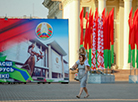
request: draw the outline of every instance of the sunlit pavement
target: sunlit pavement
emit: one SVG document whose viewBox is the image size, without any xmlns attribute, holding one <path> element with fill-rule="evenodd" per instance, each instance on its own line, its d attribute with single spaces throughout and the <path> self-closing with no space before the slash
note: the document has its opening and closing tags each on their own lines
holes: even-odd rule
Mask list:
<svg viewBox="0 0 138 102">
<path fill-rule="evenodd" d="M 83 92 L 80 99 L 77 99 L 76 96 L 79 92 L 79 83 L 77 82 L 71 82 L 68 84 L 55 83 L 47 84 L 49 83 L 43 84 L 32 83 L 22 84 L 0 84 L 0 102 L 92 102 L 125 102 L 138 102 L 138 84 L 130 84 L 127 82 L 117 82 L 113 84 L 87 84 L 87 86 L 90 96 L 86 99 L 84 98 L 85 94 L 84 90 Z"/>
</svg>

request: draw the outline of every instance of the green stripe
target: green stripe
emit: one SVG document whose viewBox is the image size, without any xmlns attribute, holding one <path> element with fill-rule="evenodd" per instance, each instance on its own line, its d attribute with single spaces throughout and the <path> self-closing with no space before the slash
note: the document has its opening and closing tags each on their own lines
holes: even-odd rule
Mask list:
<svg viewBox="0 0 138 102">
<path fill-rule="evenodd" d="M 38 32 L 36 33 L 38 34 L 42 32 L 40 31 Z"/>
<path fill-rule="evenodd" d="M 111 45 L 111 63 L 114 64 L 114 45 Z"/>
<path fill-rule="evenodd" d="M 15 70 L 13 71 L 15 72 L 0 72 L 0 74 L 7 74 L 8 73 L 10 77 L 10 78 L 18 80 L 23 82 L 27 82 L 26 81 L 21 74 L 21 73 Z"/>
<path fill-rule="evenodd" d="M 91 49 L 89 49 L 89 64 L 91 68 Z"/>
<path fill-rule="evenodd" d="M 104 52 L 104 65 L 107 70 L 108 60 L 108 49 L 105 49 Z"/>
<path fill-rule="evenodd" d="M 48 34 L 48 36 L 52 36 L 50 35 Z"/>
<path fill-rule="evenodd" d="M 108 50 L 108 64 L 110 70 L 111 68 L 111 52 L 112 51 Z"/>
<path fill-rule="evenodd" d="M 0 57 L 0 61 L 4 62 L 2 61 L 5 61 L 6 57 L 6 56 L 2 56 L 4 57 Z"/>
<path fill-rule="evenodd" d="M 53 82 L 55 80 L 49 79 L 47 79 L 47 82 Z"/>
<path fill-rule="evenodd" d="M 136 56 L 137 67 L 138 69 L 138 49 L 137 51 L 137 58 Z"/>
<path fill-rule="evenodd" d="M 51 34 L 52 34 L 49 30 L 48 32 Z"/>
<path fill-rule="evenodd" d="M 0 79 L 0 82 L 6 82 L 8 81 L 4 79 Z"/>
<path fill-rule="evenodd" d="M 86 48 L 86 52 L 87 56 L 86 57 L 88 58 L 87 50 Z"/>
<path fill-rule="evenodd" d="M 128 58 L 128 63 L 131 63 L 131 45 L 129 43 L 129 47 Z"/>
<path fill-rule="evenodd" d="M 80 48 L 84 46 L 82 45 L 84 44 L 80 45 Z"/>
<path fill-rule="evenodd" d="M 41 34 L 37 36 L 39 36 L 39 37 L 43 34 Z"/>
<path fill-rule="evenodd" d="M 34 81 L 33 80 L 27 70 L 19 68 L 13 63 L 13 66 L 12 67 L 26 72 L 29 77 L 28 80 Z"/>
<path fill-rule="evenodd" d="M 40 37 L 43 39 L 48 38 L 46 37 Z"/>
<path fill-rule="evenodd" d="M 132 65 L 135 69 L 135 49 L 131 50 L 132 52 Z"/>
</svg>

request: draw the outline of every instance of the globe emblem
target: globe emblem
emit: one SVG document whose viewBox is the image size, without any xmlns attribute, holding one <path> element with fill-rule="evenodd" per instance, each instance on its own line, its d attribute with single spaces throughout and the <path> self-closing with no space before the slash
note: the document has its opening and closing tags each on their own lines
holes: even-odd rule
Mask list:
<svg viewBox="0 0 138 102">
<path fill-rule="evenodd" d="M 57 57 L 56 59 L 56 63 L 58 63 L 59 59 Z"/>
<path fill-rule="evenodd" d="M 36 32 L 36 36 L 41 39 L 43 40 L 47 40 L 48 39 L 52 36 L 53 32 L 52 26 L 48 23 L 46 22 L 42 22 L 38 24 L 35 31 Z"/>
</svg>

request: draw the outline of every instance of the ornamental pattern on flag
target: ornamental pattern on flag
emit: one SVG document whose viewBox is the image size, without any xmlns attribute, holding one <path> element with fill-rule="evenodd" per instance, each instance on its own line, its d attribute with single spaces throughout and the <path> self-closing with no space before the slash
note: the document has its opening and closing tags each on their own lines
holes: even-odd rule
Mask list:
<svg viewBox="0 0 138 102">
<path fill-rule="evenodd" d="M 95 71 L 96 69 L 96 21 L 95 17 L 93 23 L 93 27 L 92 40 L 92 66 Z"/>
<path fill-rule="evenodd" d="M 100 58 L 101 62 L 101 66 L 100 66 L 103 70 L 104 68 L 104 44 L 103 31 L 103 17 L 101 17 L 101 30 L 100 28 L 101 34 L 101 50 L 99 51 L 101 51 L 100 55 L 102 56 Z"/>
<path fill-rule="evenodd" d="M 97 60 L 98 66 L 98 68 L 102 68 L 103 70 L 104 66 L 104 59 L 103 52 L 104 48 L 103 45 L 104 47 L 103 38 L 103 21 L 102 17 L 100 21 L 100 16 L 98 19 L 98 44 L 97 42 L 98 46 L 97 44 L 98 48 L 97 53 L 98 51 L 97 55 L 98 53 L 97 57 L 98 56 Z"/>
<path fill-rule="evenodd" d="M 98 17 L 98 38 L 97 42 L 98 40 L 97 47 L 97 60 L 98 68 L 102 67 L 101 66 L 101 59 L 100 61 L 101 57 L 100 59 L 101 55 L 100 52 L 101 54 L 101 28 L 100 21 L 100 17 Z"/>
</svg>

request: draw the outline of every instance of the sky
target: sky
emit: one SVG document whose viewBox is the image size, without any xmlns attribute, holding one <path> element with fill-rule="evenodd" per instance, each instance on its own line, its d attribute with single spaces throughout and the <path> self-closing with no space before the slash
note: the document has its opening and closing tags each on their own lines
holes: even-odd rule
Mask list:
<svg viewBox="0 0 138 102">
<path fill-rule="evenodd" d="M 0 17 L 4 17 L 3 16 L 5 17 L 7 14 L 7 17 L 23 17 L 25 15 L 28 17 L 32 16 L 44 18 L 47 18 L 48 13 L 48 9 L 42 4 L 44 0 L 0 0 Z"/>
</svg>

